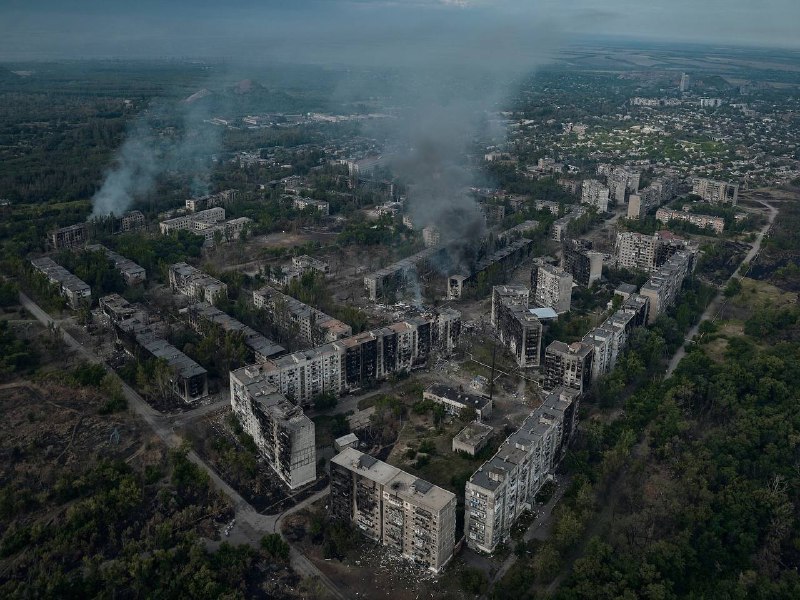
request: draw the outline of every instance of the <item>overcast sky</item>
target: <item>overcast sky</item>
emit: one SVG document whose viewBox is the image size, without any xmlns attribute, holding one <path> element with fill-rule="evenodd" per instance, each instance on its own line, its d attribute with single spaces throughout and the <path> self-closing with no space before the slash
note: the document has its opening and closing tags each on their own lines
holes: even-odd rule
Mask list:
<svg viewBox="0 0 800 600">
<path fill-rule="evenodd" d="M 531 54 L 543 54 L 588 35 L 623 36 L 634 38 L 800 48 L 800 0 L 257 0 L 0 0 L 0 60 L 96 57 L 245 57 L 250 59 L 377 64 L 423 60 L 426 52 L 469 61 L 509 54 L 511 60 L 529 60 Z"/>
</svg>

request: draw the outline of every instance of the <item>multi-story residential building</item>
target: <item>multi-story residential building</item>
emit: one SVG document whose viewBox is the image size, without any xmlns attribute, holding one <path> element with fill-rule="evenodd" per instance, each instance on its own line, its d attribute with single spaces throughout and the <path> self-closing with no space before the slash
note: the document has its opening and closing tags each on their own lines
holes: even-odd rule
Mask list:
<svg viewBox="0 0 800 600">
<path fill-rule="evenodd" d="M 77 248 L 82 246 L 89 240 L 89 234 L 88 223 L 77 224 L 57 229 L 53 231 L 49 234 L 49 241 L 52 248 L 56 250 Z"/>
<path fill-rule="evenodd" d="M 216 193 L 194 198 L 187 199 L 185 203 L 186 209 L 192 212 L 196 212 L 219 206 L 225 206 L 236 199 L 237 191 L 232 189 Z"/>
<path fill-rule="evenodd" d="M 134 309 L 128 302 L 118 295 L 110 295 L 100 299 L 99 303 L 104 314 L 108 316 L 114 328 L 118 339 L 128 353 L 137 358 L 143 355 L 165 361 L 171 372 L 169 382 L 171 392 L 187 404 L 208 396 L 207 373 L 205 369 L 165 340 L 154 324 L 148 323 L 148 315 L 143 311 Z"/>
<path fill-rule="evenodd" d="M 502 273 L 508 273 L 530 254 L 533 244 L 531 240 L 526 238 L 518 238 L 501 249 L 477 262 L 470 274 L 462 273 L 450 275 L 447 279 L 447 287 L 448 299 L 456 300 L 461 298 L 465 288 L 475 285 L 480 275 L 491 268 L 497 269 Z"/>
<path fill-rule="evenodd" d="M 551 238 L 556 241 L 563 241 L 566 237 L 569 231 L 569 226 L 572 221 L 578 219 L 586 214 L 586 209 L 582 207 L 577 206 L 572 209 L 572 211 L 554 222 L 552 226 Z"/>
<path fill-rule="evenodd" d="M 452 493 L 352 448 L 347 448 L 331 459 L 330 514 L 334 517 L 354 524 L 365 535 L 407 558 L 435 572 L 440 572 L 453 556 L 455 541 L 455 522 L 456 496 Z"/>
<path fill-rule="evenodd" d="M 231 317 L 208 303 L 202 302 L 190 306 L 180 312 L 186 315 L 187 321 L 194 330 L 201 334 L 206 334 L 210 328 L 217 327 L 227 333 L 240 334 L 250 354 L 250 360 L 261 361 L 284 354 L 287 350 L 275 342 L 267 338 L 250 327 Z"/>
<path fill-rule="evenodd" d="M 693 272 L 695 264 L 695 253 L 690 250 L 676 252 L 659 268 L 652 272 L 650 279 L 640 288 L 640 294 L 649 300 L 648 323 L 653 323 L 657 317 L 673 304 L 679 292 L 686 277 Z"/>
<path fill-rule="evenodd" d="M 493 287 L 491 322 L 500 340 L 514 356 L 520 368 L 536 367 L 540 364 L 541 352 L 542 325 L 540 321 L 528 307 L 529 292 L 524 286 L 516 285 L 503 285 Z"/>
<path fill-rule="evenodd" d="M 299 269 L 303 274 L 309 271 L 313 271 L 325 275 L 330 274 L 330 266 L 325 262 L 307 255 L 292 257 L 292 267 Z"/>
<path fill-rule="evenodd" d="M 146 273 L 145 269 L 133 261 L 124 257 L 100 244 L 86 246 L 86 250 L 94 252 L 103 251 L 110 261 L 114 263 L 115 267 L 121 274 L 127 285 L 134 285 L 142 282 L 146 280 Z"/>
<path fill-rule="evenodd" d="M 466 392 L 461 389 L 457 389 L 441 384 L 434 384 L 423 391 L 423 400 L 429 400 L 437 404 L 441 404 L 449 414 L 457 415 L 466 409 L 471 408 L 475 410 L 478 422 L 491 416 L 492 408 L 492 400 L 483 396 Z"/>
<path fill-rule="evenodd" d="M 597 175 L 606 176 L 611 198 L 617 203 L 623 203 L 626 197 L 626 193 L 637 193 L 640 181 L 640 173 L 628 169 L 624 167 L 602 164 L 597 166 Z"/>
<path fill-rule="evenodd" d="M 251 366 L 230 373 L 230 394 L 232 410 L 244 430 L 251 436 L 263 458 L 289 488 L 293 490 L 316 480 L 315 424 L 303 413 L 301 408 L 289 402 L 274 385 L 268 384 L 259 366 Z"/>
<path fill-rule="evenodd" d="M 269 382 L 277 386 L 283 394 L 298 403 L 308 404 L 317 396 L 325 392 L 339 395 L 362 388 L 367 383 L 386 379 L 389 375 L 410 370 L 425 363 L 434 348 L 450 353 L 458 342 L 460 331 L 460 312 L 448 309 L 413 318 L 378 329 L 264 362 L 261 366 Z"/>
<path fill-rule="evenodd" d="M 548 210 L 552 215 L 558 216 L 560 211 L 560 207 L 559 203 L 551 201 L 543 200 L 535 200 L 534 205 L 537 211 Z"/>
<path fill-rule="evenodd" d="M 559 386 L 564 386 L 576 390 L 582 394 L 588 391 L 591 381 L 592 375 L 593 347 L 581 342 L 575 342 L 569 345 L 557 340 L 551 343 L 545 350 L 543 389 L 552 390 Z"/>
<path fill-rule="evenodd" d="M 268 286 L 265 286 L 253 292 L 253 301 L 256 308 L 268 310 L 271 318 L 277 327 L 288 335 L 294 336 L 310 346 L 315 346 L 352 336 L 352 328 L 348 325 L 288 295 Z"/>
<path fill-rule="evenodd" d="M 210 229 L 217 224 L 225 220 L 225 209 L 221 207 L 214 207 L 209 209 L 168 219 L 160 223 L 160 232 L 165 235 L 177 230 L 189 230 L 195 232 L 199 232 Z"/>
<path fill-rule="evenodd" d="M 66 299 L 69 306 L 74 309 L 78 309 L 80 306 L 91 304 L 91 289 L 89 285 L 60 265 L 59 265 L 49 258 L 45 257 L 31 260 L 31 264 L 35 270 L 42 274 L 53 284 L 58 285 L 61 295 Z"/>
<path fill-rule="evenodd" d="M 618 267 L 636 269 L 649 272 L 663 264 L 674 253 L 687 247 L 687 241 L 667 231 L 660 231 L 651 236 L 634 232 L 618 232 L 616 250 Z"/>
<path fill-rule="evenodd" d="M 398 292 L 402 292 L 408 288 L 418 284 L 420 279 L 424 277 L 425 273 L 433 270 L 432 266 L 437 262 L 445 259 L 447 252 L 445 247 L 437 246 L 428 248 L 379 270 L 364 276 L 364 285 L 368 298 L 373 301 L 391 296 Z"/>
<path fill-rule="evenodd" d="M 441 239 L 440 231 L 437 227 L 433 226 L 424 227 L 422 231 L 423 241 L 426 247 L 431 247 L 436 246 L 440 243 Z"/>
<path fill-rule="evenodd" d="M 582 187 L 581 203 L 587 205 L 595 207 L 598 212 L 607 212 L 609 201 L 609 188 L 603 185 L 599 180 L 593 179 L 583 180 Z"/>
<path fill-rule="evenodd" d="M 717 233 L 723 233 L 725 223 L 723 218 L 713 216 L 694 213 L 684 210 L 681 211 L 659 208 L 656 213 L 656 218 L 658 221 L 666 224 L 673 220 L 685 221 L 701 228 L 708 228 Z"/>
<path fill-rule="evenodd" d="M 522 306 L 523 308 L 527 309 L 529 305 L 530 290 L 523 285 L 511 284 L 494 286 L 492 290 L 492 298 L 490 318 L 491 325 L 496 328 L 498 325 L 498 317 L 501 304 L 506 304 L 507 306 L 516 305 Z"/>
<path fill-rule="evenodd" d="M 123 233 L 144 229 L 145 225 L 145 218 L 142 212 L 136 210 L 125 213 L 119 220 L 119 231 Z"/>
<path fill-rule="evenodd" d="M 558 314 L 562 314 L 570 310 L 573 279 L 572 275 L 562 268 L 546 263 L 541 260 L 535 260 L 531 273 L 531 293 L 533 302 L 536 306 L 553 308 Z"/>
<path fill-rule="evenodd" d="M 543 403 L 527 417 L 518 430 L 509 436 L 495 455 L 475 472 L 465 486 L 465 513 L 464 526 L 467 545 L 473 550 L 492 553 L 500 543 L 509 538 L 513 525 L 525 510 L 531 510 L 536 496 L 563 456 L 565 448 L 576 430 L 579 404 L 579 395 L 576 391 L 560 387 L 545 396 Z"/>
<path fill-rule="evenodd" d="M 673 199 L 677 194 L 680 180 L 674 173 L 670 171 L 655 179 L 651 182 L 649 186 L 637 193 L 631 194 L 629 198 L 627 216 L 630 219 L 640 219 L 659 206 Z"/>
<path fill-rule="evenodd" d="M 169 276 L 170 286 L 173 291 L 187 296 L 196 301 L 209 303 L 213 305 L 218 299 L 227 298 L 227 285 L 219 280 L 204 273 L 186 263 L 182 262 L 171 265 L 169 269 Z"/>
<path fill-rule="evenodd" d="M 602 277 L 603 259 L 603 253 L 592 251 L 591 242 L 575 239 L 565 240 L 563 245 L 561 266 L 564 270 L 572 275 L 574 282 L 589 288 L 593 283 Z"/>
<path fill-rule="evenodd" d="M 739 184 L 725 182 L 702 178 L 696 178 L 692 180 L 692 193 L 700 197 L 703 202 L 714 204 L 727 204 L 736 205 L 738 201 Z"/>
<path fill-rule="evenodd" d="M 303 197 L 293 197 L 292 201 L 294 208 L 298 210 L 313 209 L 321 215 L 326 217 L 330 215 L 329 202 Z"/>
</svg>

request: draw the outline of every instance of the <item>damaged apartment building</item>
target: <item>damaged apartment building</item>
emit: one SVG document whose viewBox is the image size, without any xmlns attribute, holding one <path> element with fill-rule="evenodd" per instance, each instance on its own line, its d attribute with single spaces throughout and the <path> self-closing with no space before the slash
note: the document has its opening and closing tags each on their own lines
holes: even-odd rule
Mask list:
<svg viewBox="0 0 800 600">
<path fill-rule="evenodd" d="M 269 383 L 276 385 L 283 394 L 298 404 L 310 404 L 317 395 L 325 393 L 340 395 L 358 390 L 375 381 L 382 381 L 394 373 L 407 372 L 416 367 L 424 365 L 434 349 L 449 354 L 458 342 L 460 334 L 460 312 L 450 309 L 442 309 L 436 312 L 427 313 L 384 327 L 263 362 L 261 367 Z"/>
<path fill-rule="evenodd" d="M 347 448 L 331 459 L 330 514 L 335 518 L 352 524 L 366 536 L 404 557 L 434 572 L 440 572 L 453 556 L 455 543 L 456 509 L 457 500 L 455 494 L 441 488 L 352 448 Z"/>
<path fill-rule="evenodd" d="M 206 302 L 213 305 L 219 299 L 227 298 L 227 285 L 219 280 L 206 274 L 184 262 L 172 264 L 169 268 L 169 280 L 172 291 L 187 296 L 195 302 Z"/>
<path fill-rule="evenodd" d="M 509 539 L 513 525 L 525 510 L 532 510 L 536 495 L 548 480 L 562 458 L 576 430 L 580 396 L 575 390 L 559 387 L 545 396 L 543 403 L 528 416 L 519 428 L 506 439 L 493 457 L 481 466 L 465 484 L 465 507 L 464 528 L 467 545 L 473 550 L 490 553 L 501 543 Z"/>
<path fill-rule="evenodd" d="M 316 481 L 315 425 L 304 413 L 301 408 L 288 401 L 274 385 L 270 384 L 258 366 L 250 366 L 230 373 L 230 394 L 232 411 L 246 433 L 250 435 L 255 443 L 261 456 L 291 490 Z"/>
<path fill-rule="evenodd" d="M 447 279 L 447 296 L 451 301 L 460 299 L 468 288 L 476 286 L 483 275 L 489 282 L 505 279 L 518 264 L 530 255 L 534 242 L 526 238 L 519 238 L 500 249 L 478 261 L 468 274 L 464 272 L 450 275 Z"/>
<path fill-rule="evenodd" d="M 542 331 L 542 325 L 538 318 L 528 308 L 530 292 L 524 285 L 502 285 L 493 287 L 492 293 L 491 324 L 495 329 L 500 340 L 508 349 L 514 357 L 519 367 L 526 368 L 539 366 Z"/>
<path fill-rule="evenodd" d="M 131 286 L 146 281 L 146 273 L 145 269 L 133 261 L 99 244 L 85 246 L 87 251 L 96 252 L 104 252 L 109 261 L 113 262 L 115 268 L 121 275 L 127 285 Z"/>
<path fill-rule="evenodd" d="M 100 298 L 99 303 L 102 313 L 108 318 L 114 329 L 118 340 L 129 354 L 135 358 L 154 358 L 164 360 L 172 372 L 170 383 L 172 393 L 186 403 L 198 400 L 208 395 L 207 373 L 204 368 L 166 341 L 161 325 L 156 321 L 151 322 L 149 315 L 145 311 L 136 309 L 117 293 Z"/>
<path fill-rule="evenodd" d="M 300 301 L 269 286 L 265 286 L 253 292 L 253 302 L 256 308 L 268 311 L 269 316 L 276 328 L 284 334 L 298 339 L 304 344 L 312 347 L 352 336 L 352 327 Z"/>
</svg>

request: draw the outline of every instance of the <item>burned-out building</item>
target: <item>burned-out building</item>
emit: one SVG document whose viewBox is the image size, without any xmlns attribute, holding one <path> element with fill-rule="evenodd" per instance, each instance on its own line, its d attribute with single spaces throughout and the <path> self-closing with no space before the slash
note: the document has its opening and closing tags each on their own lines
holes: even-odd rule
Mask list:
<svg viewBox="0 0 800 600">
<path fill-rule="evenodd" d="M 79 248 L 86 244 L 89 239 L 89 232 L 88 223 L 81 223 L 56 229 L 49 234 L 48 238 L 50 246 L 56 250 Z"/>
<path fill-rule="evenodd" d="M 514 357 L 518 365 L 522 368 L 526 368 L 539 366 L 541 358 L 541 348 L 542 326 L 538 318 L 528 309 L 528 301 L 529 291 L 524 286 L 516 285 L 503 285 L 493 287 L 491 322 L 500 341 L 504 344 Z"/>
<path fill-rule="evenodd" d="M 552 390 L 560 386 L 574 389 L 583 394 L 588 391 L 592 380 L 593 347 L 581 342 L 576 342 L 569 344 L 556 340 L 551 343 L 545 350 L 543 389 Z"/>
<path fill-rule="evenodd" d="M 388 266 L 369 274 L 364 277 L 364 283 L 366 294 L 370 300 L 375 301 L 386 299 L 391 299 L 397 295 L 409 292 L 408 288 L 412 286 L 411 293 L 416 293 L 421 279 L 425 279 L 430 272 L 434 270 L 434 264 L 444 262 L 447 256 L 447 248 L 440 246 L 432 246 Z"/>
<path fill-rule="evenodd" d="M 316 481 L 315 425 L 304 413 L 302 409 L 287 400 L 274 385 L 268 383 L 259 366 L 250 366 L 230 373 L 230 394 L 232 411 L 243 428 L 253 439 L 260 455 L 291 490 Z"/>
<path fill-rule="evenodd" d="M 450 275 L 447 280 L 447 297 L 453 301 L 461 298 L 466 288 L 476 285 L 482 274 L 490 280 L 506 278 L 513 269 L 523 260 L 528 257 L 532 249 L 533 244 L 531 240 L 526 238 L 518 238 L 504 247 L 478 261 L 469 273 L 465 272 Z"/>
<path fill-rule="evenodd" d="M 460 414 L 467 409 L 474 409 L 478 421 L 488 418 L 491 414 L 492 410 L 492 400 L 484 396 L 467 392 L 462 389 L 455 388 L 442 384 L 434 384 L 423 391 L 423 400 L 429 400 L 435 403 L 443 406 L 448 413 L 456 415 Z"/>
<path fill-rule="evenodd" d="M 539 307 L 551 307 L 559 314 L 570 311 L 573 280 L 572 275 L 564 269 L 547 263 L 537 258 L 531 271 L 531 295 L 533 303 Z"/>
<path fill-rule="evenodd" d="M 435 572 L 440 572 L 453 556 L 455 541 L 455 524 L 456 496 L 452 493 L 352 448 L 347 448 L 331 459 L 330 512 L 334 518 L 351 523 L 365 535 L 403 556 Z"/>
<path fill-rule="evenodd" d="M 572 275 L 574 282 L 588 288 L 602 277 L 603 259 L 603 254 L 592 250 L 591 242 L 578 239 L 566 239 L 563 245 L 561 267 Z"/>
</svg>

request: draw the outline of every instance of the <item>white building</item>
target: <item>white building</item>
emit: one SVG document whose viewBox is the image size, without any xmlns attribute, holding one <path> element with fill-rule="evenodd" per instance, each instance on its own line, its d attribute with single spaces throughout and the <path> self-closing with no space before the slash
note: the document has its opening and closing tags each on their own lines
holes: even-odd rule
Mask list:
<svg viewBox="0 0 800 600">
<path fill-rule="evenodd" d="M 582 181 L 582 188 L 581 203 L 587 205 L 595 207 L 598 212 L 608 212 L 608 207 L 610 196 L 610 190 L 599 181 L 595 179 L 591 179 Z"/>
<path fill-rule="evenodd" d="M 559 315 L 570 311 L 573 276 L 562 268 L 537 260 L 534 264 L 531 273 L 531 292 L 533 303 L 539 307 L 552 307 Z"/>
</svg>

